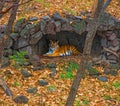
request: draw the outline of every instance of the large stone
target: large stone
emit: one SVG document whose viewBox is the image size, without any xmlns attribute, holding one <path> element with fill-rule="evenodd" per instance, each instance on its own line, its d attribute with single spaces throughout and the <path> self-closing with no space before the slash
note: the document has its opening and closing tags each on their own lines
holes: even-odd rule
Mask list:
<svg viewBox="0 0 120 106">
<path fill-rule="evenodd" d="M 118 71 L 112 70 L 110 70 L 110 74 L 114 76 L 117 76 L 118 75 Z"/>
<path fill-rule="evenodd" d="M 65 22 L 67 23 L 63 23 L 61 27 L 61 31 L 73 31 L 73 27 L 71 26 L 69 22 Z"/>
<path fill-rule="evenodd" d="M 42 70 L 40 71 L 44 70 L 44 66 L 40 64 L 42 63 L 38 62 L 40 63 L 34 63 L 36 62 L 33 63 L 32 61 L 32 63 L 34 67 L 31 69 L 34 71 L 38 71 Z"/>
<path fill-rule="evenodd" d="M 118 75 L 118 71 L 117 71 L 114 69 L 115 70 L 111 69 L 104 69 L 104 73 L 107 75 L 110 74 L 114 76 Z"/>
<path fill-rule="evenodd" d="M 27 20 L 24 18 L 18 20 L 17 21 L 14 26 L 14 32 L 17 33 L 21 31 L 27 23 Z"/>
<path fill-rule="evenodd" d="M 12 55 L 13 52 L 12 49 L 7 49 L 5 50 L 4 51 L 4 56 L 6 57 L 10 57 L 8 56 Z"/>
<path fill-rule="evenodd" d="M 36 87 L 31 87 L 27 89 L 27 93 L 29 93 L 33 94 L 37 92 L 38 91 Z"/>
<path fill-rule="evenodd" d="M 29 46 L 19 49 L 21 51 L 26 51 L 28 56 L 30 56 L 33 52 L 32 48 L 30 47 L 32 46 Z"/>
<path fill-rule="evenodd" d="M 30 16 L 29 21 L 33 21 L 31 22 L 36 21 L 38 20 L 38 17 L 34 16 L 35 17 L 31 17 Z"/>
<path fill-rule="evenodd" d="M 3 37 L 5 34 L 6 29 L 6 25 L 0 25 L 0 37 Z"/>
<path fill-rule="evenodd" d="M 71 24 L 73 28 L 77 33 L 82 34 L 86 29 L 87 25 L 84 20 L 77 20 L 75 21 Z"/>
<path fill-rule="evenodd" d="M 28 44 L 28 39 L 26 39 L 22 37 L 21 36 L 18 40 L 17 44 L 18 44 L 17 48 L 23 48 L 27 46 Z"/>
<path fill-rule="evenodd" d="M 112 33 L 114 34 L 112 34 L 106 38 L 109 40 L 112 41 L 116 39 L 117 38 L 116 34 Z"/>
<path fill-rule="evenodd" d="M 24 29 L 21 30 L 20 35 L 20 36 L 25 38 L 29 38 L 30 36 L 31 35 L 35 33 L 35 25 L 33 24 L 27 24 Z"/>
<path fill-rule="evenodd" d="M 115 22 L 116 28 L 116 29 L 120 30 L 120 20 L 116 19 L 116 24 Z"/>
<path fill-rule="evenodd" d="M 13 48 L 16 50 L 26 51 L 28 54 L 29 55 L 33 54 L 32 53 L 32 49 L 30 45 L 29 45 L 27 40 L 30 40 L 28 39 L 27 39 L 20 37 L 16 43 L 15 41 L 15 45 L 14 43 Z M 14 50 L 14 52 L 15 52 L 15 51 Z"/>
<path fill-rule="evenodd" d="M 58 12 L 56 12 L 56 13 L 52 15 L 52 18 L 56 21 L 62 20 L 62 18 Z"/>
<path fill-rule="evenodd" d="M 22 95 L 18 95 L 17 97 L 13 99 L 16 103 L 20 103 L 20 104 L 24 103 L 28 103 L 29 100 L 26 96 Z"/>
<path fill-rule="evenodd" d="M 51 69 L 51 73 L 48 75 L 53 78 L 56 74 L 57 72 L 56 68 L 49 68 Z"/>
<path fill-rule="evenodd" d="M 37 44 L 40 39 L 41 39 L 43 35 L 41 31 L 38 32 L 30 36 L 30 40 L 29 43 L 32 44 Z"/>
<path fill-rule="evenodd" d="M 38 80 L 38 84 L 41 86 L 49 85 L 48 84 L 48 82 L 44 80 Z"/>
<path fill-rule="evenodd" d="M 5 48 L 7 48 L 7 49 L 12 47 L 13 43 L 13 40 L 9 37 L 6 42 Z"/>
<path fill-rule="evenodd" d="M 109 73 L 110 75 L 110 69 L 106 69 L 108 68 L 104 69 L 104 74 L 108 75 Z"/>
<path fill-rule="evenodd" d="M 47 26 L 47 22 L 43 20 L 42 20 L 39 22 L 38 23 L 41 31 L 45 34 L 45 30 L 44 32 L 45 28 L 46 24 Z"/>
<path fill-rule="evenodd" d="M 31 77 L 33 75 L 26 70 L 21 70 L 21 75 L 22 73 L 23 77 Z"/>
<path fill-rule="evenodd" d="M 10 64 L 9 58 L 4 57 L 2 58 L 1 67 L 3 68 L 8 67 Z"/>
<path fill-rule="evenodd" d="M 56 34 L 55 27 L 56 27 L 54 21 L 49 21 L 46 26 L 45 29 L 45 34 Z"/>
<path fill-rule="evenodd" d="M 36 23 L 34 27 L 34 29 L 35 33 L 40 31 L 40 27 L 39 23 Z"/>
<path fill-rule="evenodd" d="M 108 78 L 104 76 L 100 76 L 99 75 L 98 80 L 105 82 L 109 81 L 108 80 Z"/>
<path fill-rule="evenodd" d="M 116 25 L 115 23 L 115 19 L 109 14 L 108 13 L 104 13 L 100 21 L 100 24 L 98 30 L 101 31 L 114 30 Z"/>
<path fill-rule="evenodd" d="M 55 27 L 56 32 L 60 32 L 61 26 L 61 22 L 59 21 L 55 21 L 57 22 L 54 22 L 56 27 L 56 29 Z"/>
<path fill-rule="evenodd" d="M 27 31 L 28 30 L 31 35 L 35 33 L 35 25 L 33 24 L 30 24 L 26 25 L 26 27 Z"/>
<path fill-rule="evenodd" d="M 120 49 L 120 42 L 116 37 L 116 39 L 110 42 L 112 46 L 118 46 Z"/>
<path fill-rule="evenodd" d="M 17 33 L 11 33 L 10 36 L 14 41 L 18 41 L 17 40 L 19 36 L 19 34 Z"/>
<path fill-rule="evenodd" d="M 48 21 L 52 19 L 48 16 L 44 16 L 42 19 L 45 21 Z"/>
<path fill-rule="evenodd" d="M 20 36 L 27 39 L 27 37 L 28 39 L 30 35 L 29 28 L 28 30 L 26 26 L 25 28 L 20 31 Z"/>
</svg>

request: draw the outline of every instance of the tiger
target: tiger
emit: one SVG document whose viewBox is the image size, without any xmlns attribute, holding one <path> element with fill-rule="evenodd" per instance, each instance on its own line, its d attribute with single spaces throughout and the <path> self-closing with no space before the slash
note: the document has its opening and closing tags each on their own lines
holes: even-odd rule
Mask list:
<svg viewBox="0 0 120 106">
<path fill-rule="evenodd" d="M 68 56 L 73 54 L 76 55 L 80 53 L 75 46 L 69 45 L 59 46 L 58 42 L 59 44 L 59 41 L 50 41 L 50 46 L 49 51 L 45 54 L 43 55 L 46 56 Z"/>
</svg>

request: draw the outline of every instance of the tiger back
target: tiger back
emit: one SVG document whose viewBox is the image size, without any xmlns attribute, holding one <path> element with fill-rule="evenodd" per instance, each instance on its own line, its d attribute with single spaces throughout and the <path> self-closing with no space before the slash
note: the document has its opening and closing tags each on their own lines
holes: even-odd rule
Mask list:
<svg viewBox="0 0 120 106">
<path fill-rule="evenodd" d="M 68 56 L 74 54 L 75 55 L 79 54 L 79 52 L 76 48 L 75 46 L 69 45 L 59 46 L 58 41 L 50 41 L 50 45 L 49 52 L 44 55 L 45 56 Z"/>
</svg>

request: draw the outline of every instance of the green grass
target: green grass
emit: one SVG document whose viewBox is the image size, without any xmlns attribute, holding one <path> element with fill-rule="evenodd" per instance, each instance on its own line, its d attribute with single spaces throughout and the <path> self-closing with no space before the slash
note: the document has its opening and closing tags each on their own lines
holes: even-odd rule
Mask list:
<svg viewBox="0 0 120 106">
<path fill-rule="evenodd" d="M 47 87 L 47 91 L 53 92 L 57 90 L 57 87 L 54 85 L 50 85 L 48 86 Z"/>
<path fill-rule="evenodd" d="M 69 61 L 65 63 L 60 66 L 59 67 L 60 70 L 62 70 L 62 74 L 61 72 L 60 77 L 61 78 L 71 79 L 74 78 L 73 71 L 78 70 L 79 65 L 78 64 L 78 63 L 73 61 Z"/>
<path fill-rule="evenodd" d="M 105 95 L 104 98 L 106 100 L 110 100 L 112 98 L 108 95 Z"/>
<path fill-rule="evenodd" d="M 81 101 L 80 100 L 76 100 L 75 102 L 75 106 L 88 106 L 90 101 L 89 99 L 85 99 Z"/>
<path fill-rule="evenodd" d="M 22 86 L 21 85 L 17 80 L 15 81 L 14 82 L 12 85 L 14 87 Z"/>
<path fill-rule="evenodd" d="M 75 106 L 82 106 L 79 100 L 76 100 L 75 102 Z"/>
<path fill-rule="evenodd" d="M 120 87 L 120 81 L 116 81 L 118 82 L 113 83 L 113 85 L 115 88 L 116 89 Z"/>
<path fill-rule="evenodd" d="M 76 15 L 78 13 L 73 9 L 70 8 L 66 6 L 63 8 L 64 11 L 73 15 Z"/>
<path fill-rule="evenodd" d="M 0 100 L 0 104 L 4 104 L 4 102 Z"/>
<path fill-rule="evenodd" d="M 63 73 L 63 72 L 60 74 L 60 78 L 64 78 L 69 79 L 75 78 L 74 77 L 72 72 L 67 72 Z"/>
<path fill-rule="evenodd" d="M 25 51 L 22 51 L 18 52 L 15 54 L 11 56 L 10 55 L 10 59 L 14 62 L 13 66 L 17 67 L 16 68 L 23 65 L 27 60 L 25 59 L 25 55 L 28 53 Z"/>
<path fill-rule="evenodd" d="M 85 106 L 89 104 L 90 101 L 89 100 L 85 100 L 81 102 L 85 105 Z"/>
<path fill-rule="evenodd" d="M 42 2 L 43 4 L 44 0 L 35 0 L 38 2 Z"/>
<path fill-rule="evenodd" d="M 42 95 L 37 93 L 36 96 L 40 96 Z"/>
<path fill-rule="evenodd" d="M 37 2 L 42 3 L 43 6 L 47 8 L 51 8 L 49 7 L 53 4 L 47 2 L 44 0 L 36 0 Z"/>
</svg>

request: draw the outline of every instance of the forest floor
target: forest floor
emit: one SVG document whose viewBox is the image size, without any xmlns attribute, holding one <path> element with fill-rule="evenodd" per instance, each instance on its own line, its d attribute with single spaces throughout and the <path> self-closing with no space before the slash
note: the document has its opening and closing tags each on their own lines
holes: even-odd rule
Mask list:
<svg viewBox="0 0 120 106">
<path fill-rule="evenodd" d="M 24 17 L 24 18 L 37 17 L 40 19 L 44 16 L 49 15 L 53 15 L 55 12 L 59 12 L 63 17 L 65 13 L 68 13 L 74 15 L 80 15 L 82 11 L 83 12 L 92 12 L 95 6 L 96 0 L 74 0 L 68 1 L 70 0 L 63 0 L 65 1 L 61 0 L 33 0 L 33 1 L 23 5 L 20 5 L 18 11 L 16 19 L 17 20 Z M 116 18 L 120 19 L 120 1 L 118 0 L 112 0 L 111 4 L 108 6 L 107 11 L 108 12 L 113 16 L 117 17 Z M 1 19 L 0 20 L 0 24 L 6 24 L 9 17 L 9 12 L 8 14 L 4 14 L 6 15 Z M 25 1 L 21 1 L 24 2 L 28 0 L 23 0 Z M 10 5 L 9 3 L 6 7 L 9 5 Z"/>
<path fill-rule="evenodd" d="M 20 105 L 21 106 L 64 106 L 67 99 L 70 88 L 75 75 L 78 68 L 78 63 L 77 65 L 76 60 L 79 64 L 80 58 L 74 58 L 75 62 L 71 63 L 63 61 L 57 61 L 56 63 L 56 67 L 45 67 L 42 69 L 34 71 L 33 66 L 19 67 L 14 67 L 12 62 L 9 67 L 2 68 L 0 72 L 0 77 L 4 79 L 12 92 L 13 92 L 14 96 L 15 97 L 19 95 L 23 95 L 25 96 L 29 99 L 28 103 Z M 117 70 L 118 74 L 116 75 L 106 74 L 104 73 L 104 69 L 101 67 L 96 67 L 94 68 L 102 74 L 98 76 L 93 76 L 87 75 L 80 83 L 79 89 L 75 99 L 74 106 L 120 106 L 120 70 Z M 93 8 L 94 0 L 62 0 L 34 0 L 34 1 L 24 5 L 19 8 L 16 20 L 21 18 L 23 17 L 28 18 L 37 16 L 40 20 L 43 16 L 55 14 L 53 13 L 58 12 L 63 16 L 64 13 L 67 13 L 75 15 L 79 15 L 81 11 L 92 11 Z M 113 0 L 109 7 L 108 6 L 107 12 L 119 19 L 120 19 L 120 1 L 118 0 Z M 19 106 L 19 104 L 17 104 L 8 96 L 7 96 L 2 88 L 0 88 L 0 105 L 3 106 Z M 29 72 L 32 76 L 28 77 L 29 78 L 23 77 L 23 74 L 21 74 L 21 70 L 25 70 Z M 6 14 L 5 17 L 0 20 L 0 24 L 6 24 L 9 16 L 9 14 Z M 42 86 L 39 85 L 37 81 L 41 79 L 44 80 L 48 82 L 48 85 Z M 33 93 L 29 93 L 26 91 L 30 88 L 36 88 L 37 90 Z M 104 78 L 107 78 L 107 81 L 105 82 L 98 79 L 99 76 L 104 76 Z M 55 70 L 55 74 L 52 76 L 49 75 Z M 72 69 L 73 73 L 66 72 Z M 48 63 L 51 64 L 55 64 L 53 63 Z"/>
<path fill-rule="evenodd" d="M 45 67 L 41 69 L 37 69 L 32 66 L 26 66 L 22 67 L 16 64 L 12 64 L 8 67 L 1 69 L 0 75 L 6 82 L 12 92 L 14 96 L 13 98 L 15 98 L 19 95 L 23 95 L 27 97 L 29 99 L 28 103 L 21 105 L 24 106 L 64 106 L 68 96 L 70 89 L 72 83 L 77 70 L 80 62 L 80 57 L 76 57 L 78 58 L 71 59 L 59 60 L 55 62 L 44 62 L 43 67 L 45 64 Z M 94 66 L 93 68 L 98 71 L 101 75 L 86 75 L 86 76 L 80 83 L 80 84 L 76 97 L 74 104 L 74 106 L 119 106 L 120 104 L 120 70 L 112 69 L 110 69 L 119 73 L 115 74 L 108 74 L 104 73 L 105 69 L 101 67 L 98 67 Z M 4 106 L 10 106 L 17 105 L 14 101 L 10 99 L 10 97 L 5 94 L 4 90 L 0 89 L 0 104 Z M 42 80 L 48 82 L 44 86 L 40 86 L 39 80 Z M 24 70 L 31 74 L 29 77 L 25 76 L 22 72 Z M 31 89 L 32 87 L 32 93 L 28 93 L 28 89 Z"/>
<path fill-rule="evenodd" d="M 34 70 L 33 66 L 24 66 L 26 67 L 12 66 L 16 64 L 12 64 L 8 67 L 1 69 L 0 76 L 5 80 L 13 94 L 15 99 L 18 95 L 23 95 L 27 97 L 29 99 L 28 103 L 21 105 L 24 106 L 64 106 L 67 99 L 70 88 L 75 75 L 79 65 L 78 64 L 80 60 L 80 58 L 74 59 L 74 60 L 67 58 L 70 60 L 60 61 L 60 60 L 54 63 L 55 62 L 48 62 L 43 64 L 49 64 L 44 67 L 45 68 Z M 104 72 L 104 68 L 100 67 L 92 67 L 102 74 L 98 75 L 86 75 L 86 76 L 80 83 L 79 89 L 75 99 L 74 106 L 120 106 L 120 70 L 117 70 L 118 74 L 114 75 L 110 74 L 105 74 Z M 5 94 L 4 90 L 0 89 L 0 104 L 4 106 L 10 106 L 17 105 L 10 97 Z M 33 76 L 26 77 L 24 74 L 21 74 L 23 70 L 25 70 Z M 48 84 L 43 85 L 45 86 L 40 86 L 39 81 L 40 80 L 48 81 L 47 82 Z M 28 93 L 28 89 L 32 89 L 36 88 L 31 92 L 33 93 Z M 101 80 L 99 79 L 102 78 Z"/>
</svg>

